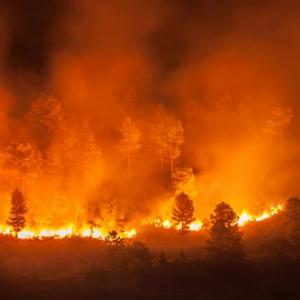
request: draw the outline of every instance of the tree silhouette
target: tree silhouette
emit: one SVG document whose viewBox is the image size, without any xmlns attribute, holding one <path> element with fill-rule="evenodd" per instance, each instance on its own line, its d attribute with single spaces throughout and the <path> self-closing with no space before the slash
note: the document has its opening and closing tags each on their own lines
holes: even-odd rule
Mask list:
<svg viewBox="0 0 300 300">
<path fill-rule="evenodd" d="M 80 159 L 81 159 L 80 163 L 83 169 L 82 176 L 83 174 L 83 180 L 85 184 L 87 191 L 89 191 L 100 183 L 102 179 L 104 163 L 101 148 L 100 148 L 92 131 L 86 122 L 81 130 L 82 133 L 80 138 L 82 147 L 79 149 L 81 152 Z"/>
<path fill-rule="evenodd" d="M 174 165 L 174 160 L 180 156 L 181 152 L 180 147 L 184 142 L 184 131 L 181 122 L 174 117 L 168 114 L 163 108 L 159 107 L 156 113 L 156 121 L 152 128 L 152 139 L 156 148 L 156 150 L 160 158 L 161 166 L 161 170 L 163 171 L 165 161 L 169 162 L 170 166 L 171 178 L 173 173 Z"/>
<path fill-rule="evenodd" d="M 296 255 L 297 253 L 300 257 L 299 251 L 300 243 L 300 198 L 292 198 L 287 201 L 287 202 L 285 210 L 285 215 L 287 231 L 287 237 L 293 248 L 294 249 L 296 250 Z"/>
<path fill-rule="evenodd" d="M 101 209 L 99 201 L 93 200 L 94 201 L 89 201 L 86 206 L 87 222 L 90 227 L 91 231 L 93 231 L 95 227 L 99 227 L 101 224 L 103 220 L 102 214 L 101 213 Z"/>
<path fill-rule="evenodd" d="M 150 267 L 151 263 L 151 256 L 149 251 L 145 244 L 141 242 L 137 241 L 135 241 L 129 246 L 128 250 L 130 255 L 130 259 L 131 267 L 136 270 L 146 270 Z"/>
<path fill-rule="evenodd" d="M 290 108 L 277 107 L 272 110 L 272 117 L 268 120 L 266 121 L 266 125 L 263 129 L 264 132 L 270 135 L 277 136 L 279 137 L 280 145 L 281 152 L 283 152 L 284 146 L 284 137 L 286 134 L 289 126 L 294 116 L 293 112 L 291 108 Z"/>
<path fill-rule="evenodd" d="M 126 242 L 124 238 L 121 238 L 115 230 L 111 230 L 113 231 L 110 231 L 105 239 L 106 244 L 112 247 L 122 248 L 123 247 L 126 245 Z"/>
<path fill-rule="evenodd" d="M 131 177 L 131 157 L 133 153 L 141 148 L 141 134 L 139 130 L 132 121 L 130 117 L 127 117 L 123 120 L 120 131 L 122 136 L 120 147 L 121 150 L 127 158 L 128 170 L 129 177 Z"/>
<path fill-rule="evenodd" d="M 11 199 L 11 206 L 10 216 L 8 219 L 7 224 L 13 228 L 17 238 L 18 233 L 25 227 L 25 225 L 26 221 L 24 216 L 27 210 L 26 211 L 26 206 L 24 197 L 22 193 L 17 189 L 13 191 Z"/>
<path fill-rule="evenodd" d="M 21 182 L 22 188 L 22 193 L 25 194 L 25 187 L 27 182 L 36 179 L 42 168 L 43 164 L 42 155 L 34 145 L 30 142 L 26 143 L 19 143 L 14 141 L 9 144 L 6 150 L 6 158 L 4 163 L 4 167 L 10 170 L 13 174 L 13 178 L 17 178 Z"/>
<path fill-rule="evenodd" d="M 232 261 L 236 261 L 240 260 L 244 258 L 244 252 L 242 246 L 242 235 L 238 227 L 237 220 L 238 222 L 238 217 L 231 207 L 227 204 L 223 202 L 219 203 L 214 210 L 214 213 L 210 217 L 210 226 L 209 230 L 210 238 L 207 242 L 206 252 L 208 259 L 215 261 L 226 262 Z"/>
<path fill-rule="evenodd" d="M 176 225 L 179 226 L 182 233 L 187 232 L 188 229 L 190 224 L 194 221 L 194 209 L 193 202 L 186 194 L 182 193 L 177 196 L 175 201 L 175 205 L 173 209 L 173 218 L 172 218 L 175 222 Z"/>
<path fill-rule="evenodd" d="M 165 267 L 168 263 L 168 261 L 166 255 L 164 251 L 161 251 L 160 255 L 158 259 L 158 263 L 159 267 Z"/>
<path fill-rule="evenodd" d="M 76 222 L 83 211 L 80 204 L 82 199 L 88 195 L 102 181 L 103 175 L 103 168 L 104 164 L 102 152 L 88 123 L 84 122 L 79 125 L 75 122 L 60 130 L 56 137 L 51 143 L 47 153 L 47 166 L 46 170 L 52 180 L 53 187 L 52 189 L 53 193 L 65 195 L 65 198 L 70 205 L 70 209 L 74 211 L 74 218 Z M 58 200 L 53 206 L 60 207 L 59 210 L 61 210 L 61 204 Z M 72 197 L 74 201 L 68 201 Z M 63 199 L 56 197 L 55 200 Z"/>
<path fill-rule="evenodd" d="M 62 105 L 59 100 L 52 96 L 47 96 L 43 95 L 33 101 L 30 112 L 27 115 L 27 119 L 28 119 L 39 126 L 43 129 L 48 133 L 52 133 L 59 129 L 63 121 L 64 117 Z"/>
</svg>

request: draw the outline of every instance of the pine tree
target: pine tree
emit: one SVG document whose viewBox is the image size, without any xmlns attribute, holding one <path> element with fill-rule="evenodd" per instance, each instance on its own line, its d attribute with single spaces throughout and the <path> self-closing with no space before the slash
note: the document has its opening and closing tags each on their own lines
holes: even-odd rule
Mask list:
<svg viewBox="0 0 300 300">
<path fill-rule="evenodd" d="M 47 96 L 43 95 L 33 101 L 30 112 L 27 114 L 27 118 L 34 123 L 39 126 L 48 133 L 52 133 L 59 129 L 63 121 L 64 117 L 62 105 L 60 101 L 52 96 Z"/>
<path fill-rule="evenodd" d="M 120 145 L 121 150 L 127 158 L 128 170 L 129 177 L 131 177 L 131 158 L 132 154 L 141 148 L 141 134 L 139 130 L 132 121 L 130 117 L 126 117 L 122 123 L 121 129 L 120 130 L 122 137 Z"/>
<path fill-rule="evenodd" d="M 102 181 L 104 164 L 103 157 L 101 149 L 98 144 L 94 135 L 88 124 L 86 123 L 81 130 L 81 134 L 79 138 L 81 142 L 82 146 L 79 150 L 81 151 L 80 158 L 80 164 L 83 169 L 82 176 L 83 174 L 83 181 L 85 184 L 85 189 L 89 192 Z"/>
<path fill-rule="evenodd" d="M 73 210 L 75 217 L 73 218 L 77 221 L 83 212 L 81 204 L 83 199 L 87 197 L 100 183 L 103 177 L 103 170 L 104 164 L 102 152 L 88 123 L 83 121 L 82 124 L 71 123 L 66 123 L 67 127 L 62 128 L 51 143 L 47 153 L 47 172 L 52 180 L 53 187 L 52 192 L 57 191 L 53 194 L 62 194 L 69 205 L 69 210 Z M 56 202 L 53 206 L 60 207 L 62 203 Z M 56 197 L 57 200 L 62 199 Z M 77 199 L 72 201 L 69 199 Z"/>
<path fill-rule="evenodd" d="M 276 107 L 276 108 L 272 110 L 272 116 L 268 121 L 267 119 L 266 124 L 263 130 L 264 132 L 270 135 L 278 137 L 280 142 L 280 148 L 282 153 L 284 149 L 284 138 L 287 132 L 291 122 L 294 117 L 293 111 L 292 108 L 290 108 Z"/>
<path fill-rule="evenodd" d="M 151 257 L 150 253 L 148 249 L 144 243 L 138 241 L 134 241 L 128 248 L 129 256 L 130 267 L 135 271 L 140 271 L 147 270 L 150 268 L 151 264 Z"/>
<path fill-rule="evenodd" d="M 25 143 L 19 143 L 14 141 L 9 144 L 6 150 L 6 158 L 4 162 L 4 167 L 11 171 L 13 175 L 13 178 L 19 180 L 22 186 L 22 193 L 25 194 L 26 183 L 30 181 L 34 181 L 38 176 L 43 166 L 43 162 L 41 153 L 38 150 L 31 142 Z"/>
<path fill-rule="evenodd" d="M 235 260 L 241 260 L 244 256 L 244 252 L 242 246 L 242 235 L 240 231 L 237 223 L 238 217 L 231 207 L 227 203 L 222 202 L 217 205 L 213 213 L 210 217 L 210 226 L 209 230 L 210 238 L 207 242 L 208 244 L 206 250 L 207 256 L 210 260 L 224 262 L 229 262 Z"/>
<path fill-rule="evenodd" d="M 168 114 L 163 108 L 159 107 L 156 113 L 156 119 L 155 123 L 152 128 L 152 139 L 155 146 L 161 162 L 161 170 L 163 171 L 164 167 L 164 163 L 167 162 L 170 164 L 170 169 L 171 179 L 173 174 L 174 166 L 174 161 L 180 156 L 181 152 L 180 147 L 184 142 L 184 131 L 181 122 L 173 116 Z"/>
<path fill-rule="evenodd" d="M 159 268 L 160 267 L 165 267 L 168 263 L 168 261 L 166 255 L 164 251 L 161 251 L 158 261 Z"/>
<path fill-rule="evenodd" d="M 180 227 L 182 233 L 187 232 L 188 229 L 190 224 L 194 221 L 194 209 L 193 202 L 186 194 L 182 193 L 176 197 L 175 205 L 173 209 L 173 221 L 174 219 L 176 225 Z"/>
<path fill-rule="evenodd" d="M 18 233 L 25 227 L 25 225 L 26 221 L 24 216 L 27 210 L 26 207 L 25 199 L 22 193 L 17 189 L 15 190 L 14 190 L 12 194 L 11 202 L 12 208 L 11 206 L 10 216 L 8 219 L 7 224 L 13 228 L 17 238 Z"/>
</svg>

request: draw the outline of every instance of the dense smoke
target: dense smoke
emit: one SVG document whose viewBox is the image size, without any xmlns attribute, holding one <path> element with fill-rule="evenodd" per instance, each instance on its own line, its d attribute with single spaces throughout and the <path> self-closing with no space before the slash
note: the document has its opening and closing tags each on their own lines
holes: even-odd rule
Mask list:
<svg viewBox="0 0 300 300">
<path fill-rule="evenodd" d="M 299 193 L 297 164 L 299 163 L 298 124 L 298 79 L 299 66 L 297 56 L 300 46 L 298 36 L 299 21 L 296 4 L 294 9 L 283 1 L 254 1 L 247 3 L 240 1 L 178 1 L 164 0 L 62 1 L 14 0 L 0 5 L 0 69 L 2 75 L 0 79 L 2 170 L 1 192 L 4 200 L 1 218 L 5 220 L 9 204 L 8 199 L 11 189 L 17 186 L 25 192 L 29 208 L 30 222 L 56 224 L 58 219 L 68 222 L 116 222 L 120 227 L 148 216 L 155 217 L 170 213 L 174 193 L 183 188 L 194 199 L 197 216 L 205 217 L 217 202 L 227 201 L 239 212 L 245 208 L 256 211 Z M 156 127 L 163 120 L 175 127 L 179 136 L 184 129 L 184 144 L 181 140 L 168 158 L 158 151 L 155 143 L 159 134 Z M 12 155 L 29 142 L 34 164 L 20 171 Z M 183 172 L 187 177 L 187 183 L 180 187 L 169 180 L 170 173 Z M 127 132 L 134 141 L 128 149 L 123 144 Z M 50 120 L 45 107 L 52 111 Z M 49 118 L 44 122 L 42 115 Z"/>
</svg>

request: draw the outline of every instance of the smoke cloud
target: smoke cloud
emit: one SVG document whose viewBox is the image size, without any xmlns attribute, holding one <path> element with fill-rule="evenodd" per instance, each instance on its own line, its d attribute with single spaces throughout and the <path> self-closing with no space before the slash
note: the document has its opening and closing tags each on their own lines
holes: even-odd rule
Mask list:
<svg viewBox="0 0 300 300">
<path fill-rule="evenodd" d="M 159 216 L 160 211 L 168 211 L 172 204 L 172 195 L 160 173 L 159 158 L 151 142 L 151 129 L 157 121 L 156 112 L 159 106 L 183 124 L 185 142 L 180 148 L 182 153 L 175 161 L 175 168 L 192 168 L 194 177 L 193 196 L 198 216 L 205 217 L 218 201 L 227 201 L 239 212 L 245 208 L 258 210 L 266 205 L 281 202 L 288 197 L 299 194 L 298 172 L 299 154 L 298 129 L 299 95 L 297 78 L 299 71 L 298 53 L 300 49 L 298 4 L 281 1 L 252 1 L 248 3 L 239 1 L 177 1 L 165 0 L 143 1 L 138 0 L 86 1 L 15 1 L 0 5 L 0 39 L 1 99 L 0 128 L 3 150 L 13 140 L 25 141 L 32 140 L 47 161 L 51 142 L 60 144 L 83 124 L 87 123 L 101 149 L 103 161 L 101 174 L 88 191 L 77 189 L 78 181 L 68 183 L 77 191 L 65 201 L 78 202 L 83 212 L 90 202 L 107 202 L 118 207 L 130 220 L 135 220 L 137 215 Z M 50 95 L 60 101 L 68 121 L 66 135 L 46 138 L 34 128 L 27 117 L 34 101 L 42 95 Z M 126 158 L 122 157 L 119 150 L 121 124 L 125 117 L 130 117 L 141 132 L 141 147 L 133 158 L 134 179 L 127 181 Z M 270 134 L 269 121 L 276 119 L 276 108 L 286 111 L 290 109 L 292 116 L 287 125 Z M 37 193 L 49 188 L 44 178 L 31 197 L 35 207 L 44 206 Z M 9 184 L 3 185 L 2 190 L 5 195 L 9 190 Z M 89 177 L 99 176 L 93 170 Z"/>
</svg>

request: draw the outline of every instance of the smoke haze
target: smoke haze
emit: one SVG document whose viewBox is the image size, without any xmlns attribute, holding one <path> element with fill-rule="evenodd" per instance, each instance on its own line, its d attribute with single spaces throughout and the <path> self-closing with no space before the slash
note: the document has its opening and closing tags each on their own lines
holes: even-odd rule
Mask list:
<svg viewBox="0 0 300 300">
<path fill-rule="evenodd" d="M 185 142 L 180 146 L 181 155 L 173 161 L 176 169 L 192 169 L 190 192 L 195 203 L 197 215 L 202 218 L 208 215 L 217 202 L 228 201 L 239 213 L 244 209 L 259 210 L 299 193 L 299 172 L 297 167 L 300 157 L 298 133 L 299 91 L 298 82 L 300 66 L 298 55 L 300 49 L 299 30 L 299 4 L 285 1 L 189 1 L 165 0 L 143 1 L 138 0 L 86 1 L 73 0 L 31 1 L 13 0 L 0 4 L 0 97 L 1 101 L 0 126 L 1 144 L 4 160 L 7 147 L 13 140 L 23 143 L 31 141 L 40 152 L 48 171 L 38 175 L 36 180 L 26 184 L 30 207 L 53 223 L 56 218 L 57 206 L 53 206 L 50 217 L 49 207 L 57 200 L 58 205 L 68 206 L 67 213 L 70 222 L 74 216 L 90 214 L 89 205 L 96 202 L 100 210 L 126 222 L 136 222 L 138 216 L 158 216 L 171 213 L 173 195 L 166 183 L 166 174 L 161 175 L 159 157 L 151 140 L 152 127 L 158 122 L 157 110 L 162 109 L 182 123 Z M 60 183 L 50 181 L 54 153 L 60 157 L 60 164 L 72 174 L 77 167 L 66 168 L 67 158 L 61 154 L 78 148 L 90 129 L 102 154 L 94 169 L 89 166 L 86 184 L 79 175 Z M 65 121 L 61 121 L 65 129 L 59 134 L 43 133 L 37 129 L 28 116 L 33 104 L 42 95 L 42 99 L 52 96 L 61 103 Z M 128 179 L 126 158 L 120 154 L 121 124 L 126 117 L 130 117 L 141 132 L 141 146 L 132 159 L 132 177 Z M 283 112 L 290 110 L 292 117 L 284 114 L 282 118 L 288 118 L 287 124 L 271 134 L 269 126 L 276 114 L 276 107 Z M 2 219 L 7 215 L 9 189 L 19 181 L 8 179 L 1 184 L 4 207 Z M 3 176 L 8 177 L 6 169 L 3 162 Z M 33 213 L 31 222 L 37 222 Z M 100 220 L 107 219 L 103 212 Z M 50 196 L 53 191 L 60 195 Z"/>
</svg>

